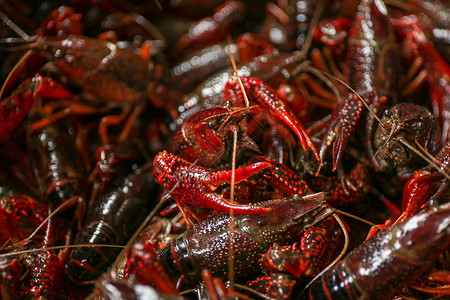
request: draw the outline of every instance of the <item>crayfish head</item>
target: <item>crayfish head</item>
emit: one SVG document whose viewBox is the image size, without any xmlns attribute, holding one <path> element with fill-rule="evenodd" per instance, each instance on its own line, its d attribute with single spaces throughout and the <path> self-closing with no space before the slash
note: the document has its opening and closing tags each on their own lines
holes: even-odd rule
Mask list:
<svg viewBox="0 0 450 300">
<path fill-rule="evenodd" d="M 439 148 L 440 130 L 437 121 L 428 109 L 422 106 L 411 103 L 403 102 L 383 112 L 382 123 L 376 130 L 374 141 L 374 145 L 377 150 L 376 157 L 380 162 L 382 169 L 386 170 L 390 167 L 411 168 L 419 168 L 426 163 L 414 150 L 417 148 L 422 148 L 433 156 Z"/>
<path fill-rule="evenodd" d="M 213 107 L 198 112 L 187 119 L 181 128 L 181 132 L 182 140 L 173 151 L 189 161 L 200 159 L 200 164 L 208 167 L 217 164 L 216 158 L 224 155 L 225 151 L 225 145 L 224 141 L 227 137 L 221 129 L 223 122 L 223 120 L 228 112 L 227 108 L 219 107 Z"/>
<path fill-rule="evenodd" d="M 199 111 L 188 118 L 177 133 L 173 151 L 184 159 L 190 162 L 197 161 L 200 166 L 214 168 L 225 165 L 231 160 L 234 146 L 234 135 L 237 134 L 237 148 L 236 156 L 239 160 L 240 155 L 245 151 L 251 151 L 259 153 L 259 149 L 253 141 L 245 133 L 247 128 L 246 119 L 247 112 L 253 108 L 237 107 L 231 107 L 231 103 L 224 106 L 216 106 Z"/>
<path fill-rule="evenodd" d="M 290 243 L 296 241 L 303 233 L 306 229 L 320 221 L 331 214 L 332 210 L 328 207 L 324 201 L 324 192 L 304 197 L 296 195 L 291 199 L 278 199 L 259 203 L 262 207 L 270 208 L 269 212 L 258 215 L 244 215 L 240 217 L 237 223 L 240 229 L 253 239 L 258 241 L 259 244 L 264 245 L 268 248 L 275 242 L 284 243 Z"/>
</svg>

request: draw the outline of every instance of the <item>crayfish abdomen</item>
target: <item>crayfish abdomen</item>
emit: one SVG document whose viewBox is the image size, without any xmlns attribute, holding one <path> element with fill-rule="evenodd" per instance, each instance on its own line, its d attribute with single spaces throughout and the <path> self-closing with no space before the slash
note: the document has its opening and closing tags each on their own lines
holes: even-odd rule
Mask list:
<svg viewBox="0 0 450 300">
<path fill-rule="evenodd" d="M 124 179 L 123 183 L 118 187 L 103 196 L 94 206 L 86 221 L 85 226 L 78 234 L 75 243 L 78 244 L 92 244 L 92 247 L 82 247 L 74 249 L 71 253 L 70 259 L 67 267 L 67 271 L 71 280 L 79 284 L 86 284 L 87 281 L 95 279 L 105 270 L 118 253 L 115 248 L 104 252 L 100 247 L 94 245 L 100 244 L 113 245 L 126 243 L 127 239 L 131 236 L 150 210 L 156 189 L 153 177 L 151 164 L 147 164 L 134 172 Z"/>
</svg>

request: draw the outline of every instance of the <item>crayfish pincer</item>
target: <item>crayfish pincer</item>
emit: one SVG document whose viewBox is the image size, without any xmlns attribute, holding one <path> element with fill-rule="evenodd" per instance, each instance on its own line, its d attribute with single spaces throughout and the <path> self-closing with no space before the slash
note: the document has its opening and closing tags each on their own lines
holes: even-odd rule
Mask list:
<svg viewBox="0 0 450 300">
<path fill-rule="evenodd" d="M 334 267 L 328 271 L 317 281 L 310 288 L 307 299 L 391 299 L 399 289 L 427 272 L 433 267 L 433 262 L 450 246 L 450 204 L 446 204 L 436 209 L 412 217 L 406 221 L 392 226 L 382 231 L 356 248 Z"/>
<path fill-rule="evenodd" d="M 220 213 L 202 221 L 184 232 L 164 248 L 158 255 L 158 259 L 174 282 L 178 281 L 180 277 L 184 278 L 182 284 L 188 286 L 197 282 L 201 279 L 201 271 L 208 268 L 214 277 L 220 277 L 226 279 L 228 275 L 228 264 L 230 259 L 234 259 L 234 276 L 236 280 L 244 279 L 260 271 L 259 259 L 274 243 L 283 244 L 293 243 L 299 239 L 306 229 L 330 215 L 333 211 L 325 204 L 323 192 L 304 197 L 296 196 L 291 199 L 283 199 L 271 200 L 259 203 L 260 207 L 271 208 L 268 213 L 256 215 L 238 215 L 230 216 L 226 213 Z M 234 248 L 233 257 L 229 257 L 230 240 Z M 230 232 L 230 222 L 235 222 L 234 230 Z"/>
</svg>

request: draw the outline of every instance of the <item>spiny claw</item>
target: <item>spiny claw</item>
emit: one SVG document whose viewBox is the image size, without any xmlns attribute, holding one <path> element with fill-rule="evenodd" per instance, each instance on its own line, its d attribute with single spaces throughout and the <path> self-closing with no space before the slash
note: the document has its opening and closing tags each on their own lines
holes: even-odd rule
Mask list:
<svg viewBox="0 0 450 300">
<path fill-rule="evenodd" d="M 320 160 L 319 155 L 310 137 L 302 125 L 295 116 L 293 112 L 288 108 L 272 88 L 260 79 L 252 77 L 242 76 L 241 80 L 248 98 L 259 103 L 274 114 L 278 118 L 282 121 L 292 130 L 293 130 L 299 139 L 302 146 L 306 152 L 308 147 L 313 153 L 318 162 Z M 243 106 L 245 105 L 244 96 L 237 81 L 238 80 L 231 78 L 223 90 L 224 99 L 232 102 L 236 105 Z"/>
<path fill-rule="evenodd" d="M 308 147 L 312 151 L 317 161 L 320 161 L 319 155 L 309 135 L 305 129 L 302 125 L 291 113 L 284 105 L 278 107 L 275 111 L 275 115 L 292 129 L 295 133 L 299 139 L 303 149 L 306 153 Z"/>
<path fill-rule="evenodd" d="M 232 204 L 220 196 L 212 193 L 205 196 L 203 200 L 207 200 L 197 205 L 207 208 L 223 212 L 230 212 L 232 209 L 235 214 L 261 214 L 269 212 L 270 208 L 261 207 L 250 205 L 246 205 Z"/>
<path fill-rule="evenodd" d="M 350 135 L 355 131 L 357 123 L 360 118 L 362 112 L 363 104 L 359 98 L 356 95 L 350 94 L 333 114 L 332 120 L 321 146 L 320 153 L 320 161 L 323 163 L 326 154 L 329 147 L 333 144 L 333 171 L 335 171 L 340 163 Z"/>
<path fill-rule="evenodd" d="M 333 146 L 333 171 L 335 171 L 340 163 L 342 159 L 343 154 L 347 144 L 348 138 L 350 137 L 350 133 L 351 133 L 349 128 L 343 124 L 344 125 L 341 125 L 339 129 L 339 133 L 335 142 Z"/>
<path fill-rule="evenodd" d="M 264 179 L 268 184 L 274 188 L 282 191 L 288 195 L 293 196 L 294 194 L 301 195 L 308 194 L 312 194 L 312 190 L 308 187 L 305 181 L 287 166 L 267 158 L 263 156 L 257 156 L 253 158 L 248 162 L 265 162 L 270 164 L 270 168 L 266 170 L 264 175 Z"/>
<path fill-rule="evenodd" d="M 223 183 L 231 183 L 232 179 L 232 170 L 215 172 L 193 165 L 187 161 L 177 156 L 166 151 L 163 151 L 154 158 L 154 172 L 158 181 L 171 195 L 176 201 L 191 205 L 195 205 L 215 210 L 227 212 L 233 209 L 236 214 L 261 214 L 270 211 L 270 209 L 262 207 L 247 205 L 232 204 L 227 201 L 221 196 L 212 192 Z M 235 169 L 235 182 L 237 183 L 259 172 L 272 166 L 269 162 L 258 162 L 242 167 Z"/>
</svg>

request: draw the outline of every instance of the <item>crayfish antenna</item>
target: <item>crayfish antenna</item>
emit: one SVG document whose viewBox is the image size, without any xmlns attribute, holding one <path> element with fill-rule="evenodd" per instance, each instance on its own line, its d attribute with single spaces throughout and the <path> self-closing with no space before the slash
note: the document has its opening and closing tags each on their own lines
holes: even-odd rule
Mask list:
<svg viewBox="0 0 450 300">
<path fill-rule="evenodd" d="M 236 283 L 235 286 L 238 288 L 247 292 L 249 292 L 255 295 L 259 298 L 267 300 L 277 300 L 273 298 L 255 290 L 247 286 Z"/>
<path fill-rule="evenodd" d="M 348 213 L 347 212 L 335 209 L 334 212 L 351 218 L 357 220 L 370 226 L 375 226 L 377 225 L 372 222 L 367 220 L 352 214 Z"/>
<path fill-rule="evenodd" d="M 316 76 L 331 89 L 334 94 L 336 98 L 338 103 L 340 103 L 342 102 L 342 98 L 338 90 L 334 84 L 325 76 L 324 76 L 320 70 L 316 68 L 311 66 L 307 66 L 304 71 L 308 72 Z"/>
<path fill-rule="evenodd" d="M 417 146 L 422 152 L 425 156 L 426 156 L 432 161 L 429 163 L 439 171 L 442 171 L 441 173 L 446 177 L 448 178 L 443 172 L 450 172 L 450 169 L 442 164 L 440 161 L 433 156 L 421 145 L 416 141 L 415 141 Z M 445 145 L 442 147 L 445 148 Z"/>
<path fill-rule="evenodd" d="M 235 205 L 234 204 L 235 177 L 236 162 L 237 142 L 237 130 L 235 127 L 233 130 L 233 142 L 232 165 L 231 185 L 230 196 L 230 200 L 231 206 Z M 234 289 L 234 261 L 233 259 L 234 255 L 234 251 L 233 238 L 231 234 L 229 236 L 229 254 L 230 260 L 228 265 L 229 267 L 229 273 L 230 290 L 233 291 Z M 234 214 L 233 207 L 230 207 L 230 219 L 229 232 L 233 232 L 235 224 L 234 225 L 233 216 Z"/>
<path fill-rule="evenodd" d="M 25 239 L 24 242 L 30 241 L 42 228 L 43 226 L 49 222 L 51 218 L 61 211 L 78 203 L 79 204 L 84 204 L 84 199 L 80 197 L 75 196 L 75 197 L 70 198 L 66 201 L 61 204 L 47 216 L 47 218 L 36 228 L 34 232 L 30 234 L 30 236 Z"/>
<path fill-rule="evenodd" d="M 6 26 L 7 26 L 15 32 L 24 40 L 27 42 L 32 42 L 34 41 L 32 37 L 31 37 L 26 33 L 16 24 L 6 15 L 1 11 L 0 12 L 0 18 Z"/>
<path fill-rule="evenodd" d="M 33 48 L 36 43 L 35 41 L 25 41 L 21 38 L 2 38 L 4 39 L 0 39 L 0 50 L 3 51 L 14 52 L 33 49 Z"/>
<path fill-rule="evenodd" d="M 248 108 L 250 107 L 248 98 L 241 80 L 239 76 L 235 60 L 231 52 L 230 45 L 232 44 L 231 37 L 229 36 L 227 36 L 228 46 L 228 51 L 233 68 L 234 71 L 240 87 L 242 91 L 246 106 Z"/>
<path fill-rule="evenodd" d="M 344 235 L 344 245 L 342 250 L 340 254 L 327 266 L 321 271 L 310 281 L 308 283 L 297 298 L 298 299 L 300 299 L 302 295 L 306 292 L 309 287 L 316 281 L 325 273 L 340 261 L 344 256 L 348 248 L 349 244 L 349 237 L 348 232 L 343 222 L 336 213 L 332 213 L 332 215 L 339 224 L 340 225 Z"/>
<path fill-rule="evenodd" d="M 320 0 L 313 14 L 309 28 L 302 48 L 300 51 L 304 53 L 308 52 L 311 46 L 313 38 L 313 35 L 315 28 L 319 22 L 319 20 L 324 8 L 327 1 L 324 0 Z"/>
<path fill-rule="evenodd" d="M 236 163 L 237 143 L 237 128 L 233 128 L 233 141 L 232 164 L 231 186 L 230 195 L 230 201 L 231 205 L 234 205 L 235 176 Z M 228 53 L 233 66 L 234 71 L 240 87 L 242 91 L 247 109 L 250 109 L 249 101 L 245 90 L 241 80 L 239 76 L 235 60 L 231 52 L 230 46 L 232 42 L 230 36 L 227 36 L 228 44 Z M 234 259 L 233 261 L 234 253 L 234 248 L 232 235 L 229 235 L 229 254 L 230 260 L 228 265 L 229 267 L 229 273 L 230 290 L 233 291 L 234 289 Z M 233 232 L 234 230 L 233 214 L 234 214 L 233 208 L 231 207 L 229 212 L 230 214 L 230 219 L 229 232 Z"/>
<path fill-rule="evenodd" d="M 364 100 L 359 94 L 356 90 L 355 90 L 349 85 L 342 80 L 335 76 L 326 72 L 320 70 L 316 70 L 326 76 L 327 76 L 336 80 L 340 83 L 342 84 L 358 97 L 359 101 L 360 100 L 370 113 L 377 121 L 377 122 L 383 126 L 385 126 L 385 125 L 382 121 Z"/>
<path fill-rule="evenodd" d="M 121 262 L 123 258 L 126 254 L 126 252 L 134 242 L 143 230 L 151 221 L 156 214 L 170 197 L 170 195 L 166 194 L 158 203 L 152 210 L 128 241 L 111 266 L 111 270 L 116 270 Z M 174 189 L 176 188 L 175 186 Z"/>
<path fill-rule="evenodd" d="M 162 12 L 163 10 L 163 8 L 159 0 L 153 0 L 156 5 L 158 9 L 158 10 Z"/>
<path fill-rule="evenodd" d="M 68 248 L 96 247 L 111 248 L 125 248 L 125 246 L 119 245 L 97 244 L 80 244 L 78 245 L 71 245 L 55 246 L 45 247 L 45 250 L 62 250 Z M 6 253 L 2 253 L 0 254 L 0 258 L 9 257 L 26 254 L 44 250 L 43 248 L 31 248 L 33 249 L 29 249 L 16 251 Z"/>
<path fill-rule="evenodd" d="M 450 179 L 450 175 L 442 170 L 442 168 L 437 164 L 431 159 L 427 157 L 430 156 L 431 156 L 426 150 L 422 148 L 422 151 L 423 149 L 424 153 L 421 152 L 412 145 L 407 142 L 406 140 L 402 139 L 398 139 L 399 141 L 400 142 L 414 152 L 423 159 L 440 172 L 446 179 Z M 427 155 L 423 154 L 426 153 L 427 153 Z"/>
</svg>

